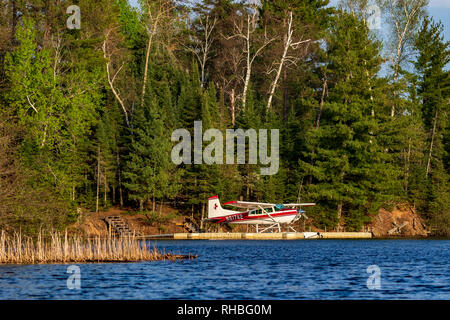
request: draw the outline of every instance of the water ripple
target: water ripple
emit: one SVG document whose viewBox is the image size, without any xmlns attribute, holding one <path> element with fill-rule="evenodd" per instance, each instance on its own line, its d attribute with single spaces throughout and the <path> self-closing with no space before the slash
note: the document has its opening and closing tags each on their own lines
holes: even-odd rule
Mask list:
<svg viewBox="0 0 450 320">
<path fill-rule="evenodd" d="M 156 246 L 167 251 L 199 254 L 199 258 L 193 261 L 124 263 L 112 264 L 80 264 L 81 274 L 81 290 L 71 290 L 67 289 L 67 265 L 0 265 L 0 299 L 450 299 L 449 240 L 340 240 L 298 241 L 157 241 Z M 367 285 L 369 275 L 366 271 L 369 265 L 378 265 L 380 269 L 380 290 L 370 290 Z"/>
</svg>

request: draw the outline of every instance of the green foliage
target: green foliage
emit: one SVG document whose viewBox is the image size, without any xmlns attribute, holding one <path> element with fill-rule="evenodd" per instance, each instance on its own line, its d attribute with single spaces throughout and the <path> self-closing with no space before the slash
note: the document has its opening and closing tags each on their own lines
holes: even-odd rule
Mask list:
<svg viewBox="0 0 450 320">
<path fill-rule="evenodd" d="M 18 15 L 5 14 L 0 8 L 0 130 L 0 222 L 2 228 L 20 228 L 32 234 L 42 226 L 61 228 L 74 221 L 78 207 L 100 210 L 112 206 L 138 207 L 142 212 L 149 201 L 154 204 L 170 200 L 181 210 L 199 218 L 206 213 L 206 198 L 218 194 L 223 201 L 239 199 L 278 202 L 316 201 L 319 205 L 308 212 L 315 225 L 328 228 L 344 227 L 348 230 L 359 230 L 381 206 L 387 207 L 398 202 L 410 202 L 442 235 L 449 232 L 449 187 L 450 131 L 448 117 L 449 100 L 448 45 L 442 38 L 442 25 L 426 18 L 415 40 L 414 70 L 399 69 L 398 82 L 380 74 L 382 48 L 359 16 L 338 11 L 325 0 L 260 1 L 258 28 L 250 39 L 249 52 L 241 35 L 237 35 L 242 12 L 251 10 L 250 4 L 227 0 L 206 0 L 172 6 L 172 1 L 140 1 L 141 8 L 134 8 L 125 0 L 79 0 L 82 13 L 82 30 L 65 30 L 65 7 L 41 1 L 17 2 Z M 261 164 L 173 165 L 171 158 L 173 129 L 185 128 L 193 135 L 194 121 L 203 121 L 203 132 L 214 127 L 224 133 L 226 129 L 280 129 L 280 169 L 275 176 L 260 176 Z M 292 47 L 281 71 L 270 112 L 266 114 L 268 92 L 283 53 L 290 11 L 293 15 L 293 41 L 312 40 Z M 246 109 L 242 109 L 247 54 L 264 45 L 265 36 L 272 39 L 254 61 L 246 98 Z M 199 67 L 204 47 L 206 17 L 212 26 L 204 70 Z M 153 212 L 150 219 L 163 224 L 161 213 Z M 142 97 L 144 80 L 147 89 Z M 391 116 L 393 104 L 396 112 Z"/>
<path fill-rule="evenodd" d="M 167 80 L 163 78 L 158 86 L 154 86 L 152 91 L 148 92 L 144 101 L 144 105 L 139 107 L 136 111 L 130 152 L 124 174 L 126 181 L 124 185 L 130 192 L 129 196 L 131 200 L 138 200 L 141 204 L 141 211 L 143 208 L 142 203 L 152 199 L 156 199 L 171 198 L 175 196 L 180 188 L 177 182 L 182 172 L 177 170 L 170 157 L 172 146 L 168 122 L 168 115 L 167 108 L 170 108 L 170 90 L 167 90 Z M 159 88 L 166 88 L 166 90 L 162 90 L 163 96 L 157 97 L 154 91 Z"/>
<path fill-rule="evenodd" d="M 149 211 L 143 211 L 145 212 L 141 212 L 145 215 L 146 219 L 145 222 L 150 225 L 153 226 L 157 225 L 161 228 L 163 228 L 162 224 L 164 224 L 172 221 L 178 217 L 179 216 L 175 213 L 167 214 L 160 214 L 155 212 Z"/>
<path fill-rule="evenodd" d="M 380 132 L 380 121 L 372 115 L 372 108 L 376 108 L 373 95 L 370 74 L 376 74 L 380 60 L 378 43 L 372 41 L 369 37 L 367 27 L 353 16 L 345 13 L 340 13 L 334 20 L 328 45 L 328 55 L 330 62 L 328 69 L 329 77 L 333 80 L 329 97 L 323 106 L 320 126 L 311 129 L 306 135 L 308 143 L 306 147 L 308 151 L 304 153 L 306 159 L 299 162 L 300 166 L 311 179 L 307 189 L 311 197 L 328 209 L 337 212 L 337 218 L 331 220 L 340 226 L 342 217 L 345 216 L 345 224 L 349 228 L 358 230 L 367 221 L 368 214 L 378 209 L 383 201 L 388 199 L 386 181 L 392 177 L 393 172 L 389 164 L 390 157 L 380 145 L 377 138 Z"/>
<path fill-rule="evenodd" d="M 424 19 L 422 27 L 416 39 L 415 45 L 419 54 L 415 65 L 418 75 L 417 94 L 420 100 L 420 112 L 426 134 L 426 139 L 424 152 L 426 161 L 425 169 L 420 172 L 425 175 L 421 197 L 420 207 L 428 216 L 439 234 L 447 234 L 450 218 L 449 181 L 450 175 L 448 163 L 448 130 L 449 126 L 448 113 L 450 105 L 449 99 L 450 89 L 449 72 L 444 69 L 450 61 L 450 43 L 443 41 L 443 27 L 441 23 L 435 23 L 428 17 Z"/>
</svg>

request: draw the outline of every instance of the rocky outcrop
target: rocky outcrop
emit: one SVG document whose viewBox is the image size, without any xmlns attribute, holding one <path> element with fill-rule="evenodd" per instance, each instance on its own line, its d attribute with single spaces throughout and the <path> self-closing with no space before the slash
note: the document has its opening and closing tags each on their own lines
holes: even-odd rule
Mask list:
<svg viewBox="0 0 450 320">
<path fill-rule="evenodd" d="M 407 205 L 400 205 L 389 211 L 384 209 L 380 209 L 378 215 L 373 220 L 369 227 L 375 237 L 387 237 L 394 236 L 415 237 L 420 236 L 424 237 L 429 235 L 429 231 L 422 219 L 413 208 Z"/>
</svg>

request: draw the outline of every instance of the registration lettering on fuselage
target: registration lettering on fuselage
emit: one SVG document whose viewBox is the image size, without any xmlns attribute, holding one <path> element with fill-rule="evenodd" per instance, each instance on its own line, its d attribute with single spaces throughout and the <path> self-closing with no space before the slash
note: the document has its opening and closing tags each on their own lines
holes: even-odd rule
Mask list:
<svg viewBox="0 0 450 320">
<path fill-rule="evenodd" d="M 238 220 L 242 219 L 243 217 L 243 215 L 241 214 L 237 214 L 235 215 L 227 216 L 226 219 L 227 222 Z"/>
</svg>

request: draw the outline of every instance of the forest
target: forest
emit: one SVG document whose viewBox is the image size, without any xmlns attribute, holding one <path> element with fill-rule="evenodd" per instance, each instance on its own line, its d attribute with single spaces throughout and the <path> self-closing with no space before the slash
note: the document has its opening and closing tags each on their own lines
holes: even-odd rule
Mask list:
<svg viewBox="0 0 450 320">
<path fill-rule="evenodd" d="M 0 0 L 0 228 L 34 234 L 43 228 L 63 229 L 78 219 L 81 209 L 94 212 L 114 206 L 157 213 L 165 202 L 200 219 L 204 217 L 207 198 L 218 194 L 222 201 L 239 200 L 285 203 L 302 201 L 318 203 L 308 213 L 316 226 L 357 231 L 370 221 L 381 207 L 389 208 L 403 202 L 416 209 L 436 235 L 450 235 L 450 191 L 449 187 L 450 129 L 448 116 L 450 103 L 449 44 L 444 38 L 442 22 L 435 20 L 427 14 L 428 0 L 341 0 L 338 6 L 331 6 L 328 0 L 201 0 L 139 0 L 137 5 L 126 0 Z M 203 129 L 280 129 L 279 171 L 274 175 L 260 175 L 261 164 L 174 164 L 171 158 L 173 130 L 183 128 L 193 132 L 195 121 L 202 121 Z M 370 9 L 375 3 L 380 10 L 380 28 L 374 28 Z M 73 5 L 79 8 L 79 26 L 70 25 L 76 17 L 68 8 Z"/>
</svg>

